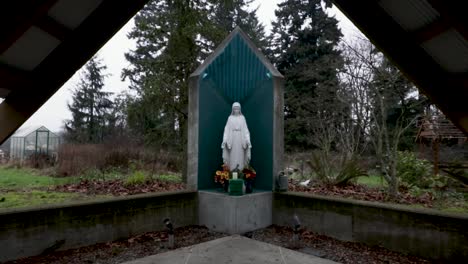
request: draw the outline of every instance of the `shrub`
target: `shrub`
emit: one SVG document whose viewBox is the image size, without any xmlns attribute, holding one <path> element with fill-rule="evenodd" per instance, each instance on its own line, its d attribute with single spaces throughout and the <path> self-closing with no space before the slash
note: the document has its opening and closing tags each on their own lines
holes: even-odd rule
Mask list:
<svg viewBox="0 0 468 264">
<path fill-rule="evenodd" d="M 407 184 L 409 187 L 416 186 L 424 188 L 431 187 L 431 182 L 432 183 L 437 179 L 432 179 L 432 172 L 431 174 L 432 166 L 428 160 L 418 159 L 413 152 L 403 151 L 405 152 L 398 152 L 397 161 L 397 174 L 403 182 Z"/>
<path fill-rule="evenodd" d="M 126 169 L 129 167 L 130 161 L 130 156 L 131 156 L 128 150 L 126 149 L 108 149 L 110 150 L 106 153 L 105 154 L 104 162 L 104 166 L 107 170 L 107 168 L 119 168 Z"/>
<path fill-rule="evenodd" d="M 104 167 L 104 149 L 102 145 L 92 144 L 64 144 L 59 147 L 58 160 L 58 175 L 65 176 L 73 176 L 81 174 L 86 171 L 92 169 L 100 169 Z"/>
<path fill-rule="evenodd" d="M 180 175 L 168 174 L 163 174 L 155 177 L 155 179 L 162 181 L 173 182 L 178 183 L 182 182 L 182 179 Z"/>
<path fill-rule="evenodd" d="M 180 153 L 163 150 L 157 150 L 115 142 L 115 145 L 107 144 L 62 144 L 59 149 L 57 170 L 59 175 L 64 176 L 75 176 L 84 173 L 88 170 L 99 170 L 103 172 L 114 171 L 125 172 L 139 170 L 144 170 L 149 171 L 153 174 L 157 173 L 180 172 L 183 168 L 185 161 L 184 156 Z"/>
<path fill-rule="evenodd" d="M 55 164 L 56 158 L 51 155 L 45 154 L 32 154 L 27 158 L 26 163 L 27 166 L 38 169 L 41 169 L 54 166 Z"/>
<path fill-rule="evenodd" d="M 318 180 L 325 184 L 341 186 L 347 185 L 352 180 L 362 176 L 368 176 L 366 171 L 361 168 L 358 163 L 356 158 L 347 159 L 339 156 L 334 158 L 320 153 L 316 152 L 312 154 L 312 158 L 307 163 L 310 167 L 312 171 L 316 174 Z"/>
<path fill-rule="evenodd" d="M 137 171 L 136 171 L 130 176 L 126 179 L 124 184 L 127 186 L 131 186 L 143 184 L 149 179 L 144 171 L 139 171 L 141 170 Z"/>
</svg>

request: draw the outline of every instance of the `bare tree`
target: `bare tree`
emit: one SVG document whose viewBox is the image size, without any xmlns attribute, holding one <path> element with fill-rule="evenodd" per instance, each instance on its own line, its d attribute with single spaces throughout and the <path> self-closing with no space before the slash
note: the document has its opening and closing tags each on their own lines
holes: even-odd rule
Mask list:
<svg viewBox="0 0 468 264">
<path fill-rule="evenodd" d="M 364 137 L 362 144 L 356 144 L 365 149 L 366 142 L 371 143 L 380 167 L 381 174 L 388 183 L 390 196 L 394 199 L 398 194 L 398 179 L 396 169 L 398 148 L 402 137 L 407 130 L 413 126 L 418 117 L 414 112 L 414 108 L 422 102 L 410 95 L 417 90 L 382 54 L 376 50 L 369 40 L 363 38 L 359 38 L 351 43 L 345 42 L 342 47 L 346 60 L 345 70 L 341 75 L 341 80 L 352 110 L 352 118 L 359 130 L 356 137 L 360 139 Z"/>
</svg>

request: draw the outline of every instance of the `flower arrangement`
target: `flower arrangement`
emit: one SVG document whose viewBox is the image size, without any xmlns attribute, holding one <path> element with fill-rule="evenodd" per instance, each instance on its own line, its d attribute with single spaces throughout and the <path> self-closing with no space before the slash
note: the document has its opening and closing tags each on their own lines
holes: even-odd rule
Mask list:
<svg viewBox="0 0 468 264">
<path fill-rule="evenodd" d="M 215 183 L 218 183 L 223 186 L 224 190 L 227 191 L 228 189 L 231 172 L 228 167 L 227 165 L 222 165 L 222 169 L 221 170 L 217 170 L 215 173 L 214 179 Z M 247 194 L 252 192 L 252 188 L 253 182 L 256 177 L 256 172 L 250 165 L 242 170 L 242 172 L 239 172 L 239 177 L 244 179 Z"/>
<path fill-rule="evenodd" d="M 229 176 L 230 172 L 228 167 L 226 165 L 222 165 L 222 170 L 217 170 L 215 174 L 215 182 L 218 183 L 219 183 L 224 186 L 229 180 Z"/>
<path fill-rule="evenodd" d="M 255 179 L 256 176 L 256 172 L 253 168 L 249 166 L 249 167 L 243 169 L 243 171 L 242 171 L 245 176 L 246 181 L 247 180 L 251 180 Z"/>
<path fill-rule="evenodd" d="M 243 169 L 243 173 L 245 178 L 245 181 L 246 193 L 252 193 L 253 191 L 253 182 L 256 177 L 256 171 L 250 166 L 248 167 Z"/>
</svg>

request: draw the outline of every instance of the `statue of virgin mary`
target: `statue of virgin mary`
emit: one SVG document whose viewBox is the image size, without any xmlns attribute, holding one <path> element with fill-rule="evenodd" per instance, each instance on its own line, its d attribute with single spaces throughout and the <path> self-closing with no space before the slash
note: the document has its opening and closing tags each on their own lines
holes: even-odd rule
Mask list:
<svg viewBox="0 0 468 264">
<path fill-rule="evenodd" d="M 232 111 L 225 126 L 222 145 L 221 144 L 223 163 L 228 166 L 231 171 L 236 169 L 242 170 L 249 164 L 251 156 L 251 147 L 250 136 L 245 117 L 242 115 L 240 103 L 236 102 L 232 104 Z"/>
</svg>

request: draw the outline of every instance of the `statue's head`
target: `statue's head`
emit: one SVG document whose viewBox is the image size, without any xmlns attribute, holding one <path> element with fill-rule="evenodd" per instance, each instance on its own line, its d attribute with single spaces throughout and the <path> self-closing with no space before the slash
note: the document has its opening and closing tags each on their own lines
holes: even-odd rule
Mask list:
<svg viewBox="0 0 468 264">
<path fill-rule="evenodd" d="M 232 111 L 231 115 L 242 115 L 241 111 L 241 107 L 240 103 L 236 102 L 234 102 L 232 106 Z"/>
</svg>

